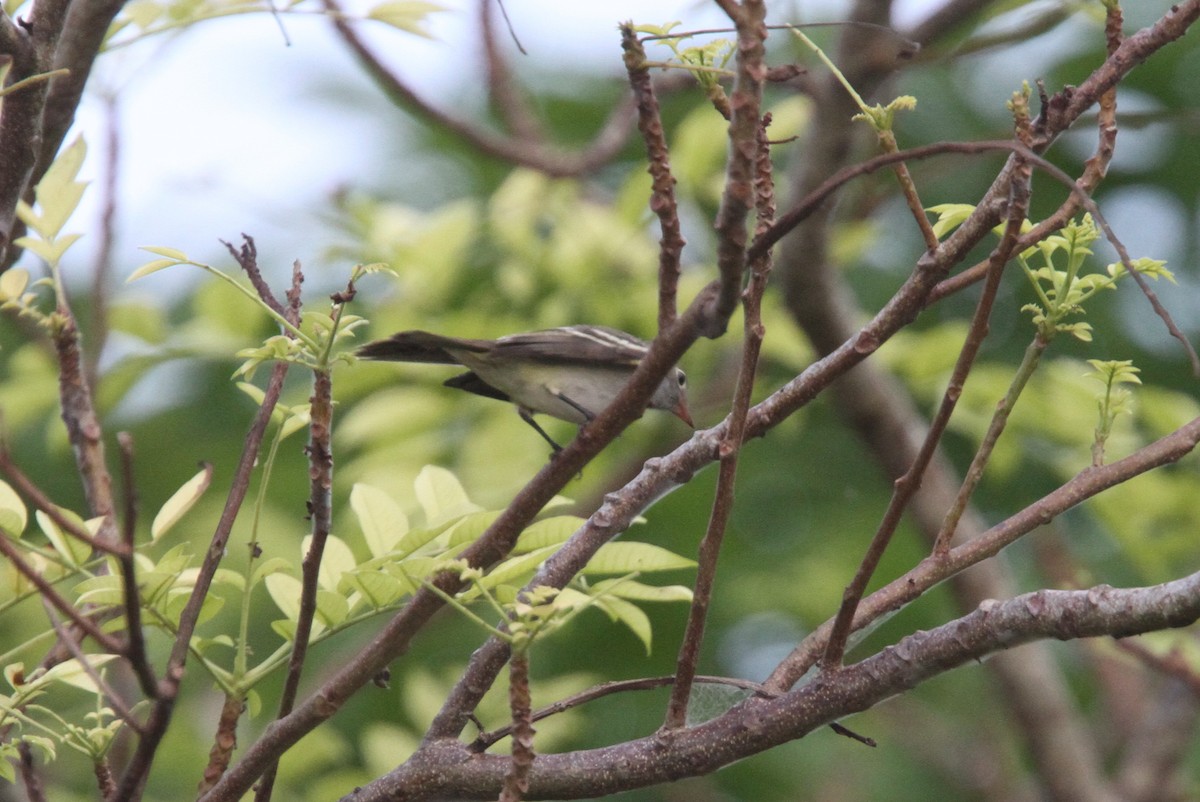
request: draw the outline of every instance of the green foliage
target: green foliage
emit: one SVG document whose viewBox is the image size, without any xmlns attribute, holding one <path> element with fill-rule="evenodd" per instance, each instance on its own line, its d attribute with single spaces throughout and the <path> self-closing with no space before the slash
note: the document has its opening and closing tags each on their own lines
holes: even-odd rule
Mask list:
<svg viewBox="0 0 1200 802">
<path fill-rule="evenodd" d="M 111 50 L 127 46 L 148 37 L 181 32 L 199 23 L 235 16 L 254 14 L 279 15 L 304 12 L 318 6 L 310 0 L 282 0 L 275 2 L 260 0 L 134 0 L 125 4 L 106 34 L 105 49 Z M 429 15 L 447 10 L 442 5 L 421 0 L 388 0 L 374 5 L 365 12 L 364 18 L 382 23 L 397 30 L 431 39 L 425 24 Z"/>
<path fill-rule="evenodd" d="M 35 207 L 22 202 L 18 204 L 18 216 L 35 236 L 18 237 L 17 244 L 40 257 L 53 268 L 59 264 L 64 253 L 80 238 L 79 234 L 62 234 L 62 228 L 77 208 L 88 183 L 75 180 L 88 152 L 83 137 L 77 137 L 69 146 L 63 149 L 35 188 Z"/>
<path fill-rule="evenodd" d="M 327 370 L 336 362 L 352 362 L 354 358 L 347 353 L 334 353 L 334 346 L 346 342 L 356 329 L 366 325 L 366 319 L 344 313 L 344 303 L 337 303 L 332 316 L 312 311 L 305 313 L 303 327 L 296 326 L 283 314 L 265 301 L 255 292 L 227 273 L 210 265 L 192 260 L 185 254 L 172 248 L 146 246 L 142 249 L 161 257 L 139 267 L 130 274 L 126 282 L 132 282 L 167 268 L 182 265 L 195 266 L 232 287 L 273 320 L 288 334 L 271 336 L 259 347 L 242 349 L 236 354 L 245 360 L 233 375 L 250 379 L 263 363 L 271 361 L 288 361 L 316 370 Z M 350 285 L 367 275 L 379 272 L 391 272 L 384 264 L 357 265 L 351 272 Z"/>
<path fill-rule="evenodd" d="M 660 25 L 642 24 L 633 27 L 636 32 L 649 35 L 670 49 L 675 61 L 653 64 L 665 68 L 677 67 L 690 71 L 706 93 L 724 92 L 718 81 L 733 74 L 725 68 L 735 51 L 735 42 L 729 39 L 719 38 L 697 45 L 682 47 L 682 43 L 695 35 L 690 33 L 672 35 L 672 31 L 681 24 L 678 20 Z"/>
</svg>

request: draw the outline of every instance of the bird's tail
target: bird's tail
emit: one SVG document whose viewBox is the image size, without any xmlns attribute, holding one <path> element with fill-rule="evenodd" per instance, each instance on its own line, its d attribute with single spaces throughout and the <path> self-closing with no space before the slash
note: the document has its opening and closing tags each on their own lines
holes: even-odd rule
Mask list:
<svg viewBox="0 0 1200 802">
<path fill-rule="evenodd" d="M 453 350 L 485 352 L 491 349 L 492 341 L 454 338 L 417 330 L 398 332 L 389 338 L 368 343 L 359 348 L 356 353 L 361 359 L 444 364 L 461 364 L 460 360 L 451 355 Z"/>
</svg>

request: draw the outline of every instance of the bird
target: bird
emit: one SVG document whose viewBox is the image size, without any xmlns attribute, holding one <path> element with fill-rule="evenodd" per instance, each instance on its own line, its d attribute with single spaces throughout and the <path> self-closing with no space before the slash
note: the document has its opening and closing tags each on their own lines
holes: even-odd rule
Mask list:
<svg viewBox="0 0 1200 802">
<path fill-rule="evenodd" d="M 445 381 L 443 385 L 514 404 L 521 418 L 538 432 L 557 453 L 561 448 L 532 417 L 535 412 L 580 425 L 592 420 L 615 399 L 649 349 L 648 343 L 630 334 L 607 326 L 576 325 L 503 336 L 495 340 L 458 338 L 417 330 L 404 331 L 363 345 L 355 352 L 358 357 L 369 360 L 462 365 L 469 370 Z M 694 426 L 687 403 L 685 372 L 674 366 L 650 398 L 649 407 L 670 412 L 690 426 Z"/>
</svg>

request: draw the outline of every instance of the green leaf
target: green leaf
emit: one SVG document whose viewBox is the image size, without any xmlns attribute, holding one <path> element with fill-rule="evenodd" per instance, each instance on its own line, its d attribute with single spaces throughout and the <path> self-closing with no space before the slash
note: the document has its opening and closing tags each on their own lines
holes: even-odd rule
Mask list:
<svg viewBox="0 0 1200 802">
<path fill-rule="evenodd" d="M 664 602 L 690 602 L 692 598 L 692 589 L 680 585 L 660 586 L 649 585 L 629 579 L 613 579 L 596 582 L 587 591 L 594 596 L 614 596 L 619 598 L 637 601 Z"/>
<path fill-rule="evenodd" d="M 58 264 L 66 250 L 80 238 L 80 234 L 70 234 L 55 238 L 51 241 L 37 239 L 27 236 L 20 237 L 15 240 L 16 244 L 35 254 L 48 264 L 54 265 Z"/>
<path fill-rule="evenodd" d="M 81 605 L 94 605 L 104 607 L 119 607 L 124 604 L 123 581 L 118 575 L 105 575 L 90 578 L 76 585 L 75 590 L 77 595 L 76 604 Z"/>
<path fill-rule="evenodd" d="M 370 9 L 367 13 L 367 18 L 382 22 L 392 27 L 427 38 L 433 38 L 425 27 L 425 18 L 432 13 L 446 11 L 443 6 L 428 2 L 396 0 L 392 2 L 384 2 Z"/>
<path fill-rule="evenodd" d="M 346 619 L 349 613 L 349 602 L 345 597 L 338 593 L 329 590 L 319 589 L 317 593 L 316 603 L 317 607 L 316 614 L 323 623 L 330 627 L 336 627 Z"/>
<path fill-rule="evenodd" d="M 696 562 L 661 547 L 644 543 L 627 541 L 603 544 L 583 570 L 583 574 L 622 574 L 671 570 L 693 567 Z"/>
<path fill-rule="evenodd" d="M 531 525 L 520 535 L 514 548 L 514 552 L 523 552 L 538 549 L 548 545 L 556 545 L 564 543 L 584 523 L 584 519 L 574 516 L 556 516 L 538 521 Z"/>
<path fill-rule="evenodd" d="M 427 525 L 434 526 L 450 519 L 481 510 L 479 506 L 471 502 L 461 484 L 452 472 L 438 466 L 426 465 L 419 473 L 414 482 L 415 494 L 425 514 Z"/>
<path fill-rule="evenodd" d="M 648 616 L 638 607 L 632 603 L 621 599 L 607 596 L 596 600 L 595 604 L 619 622 L 625 625 L 642 643 L 648 655 L 651 651 L 652 643 L 652 628 Z"/>
<path fill-rule="evenodd" d="M 280 610 L 289 620 L 294 622 L 299 617 L 299 612 L 302 584 L 298 579 L 286 574 L 277 572 L 266 575 L 264 583 L 270 596 Z"/>
<path fill-rule="evenodd" d="M 500 511 L 491 510 L 474 513 L 463 516 L 450 527 L 447 545 L 451 548 L 464 544 L 473 542 L 490 527 L 493 522 L 499 517 Z"/>
<path fill-rule="evenodd" d="M 206 466 L 180 487 L 160 508 L 151 525 L 151 540 L 156 541 L 179 521 L 196 503 L 210 485 L 212 476 L 212 466 Z"/>
<path fill-rule="evenodd" d="M 28 516 L 26 508 L 15 490 L 4 481 L 0 479 L 0 527 L 7 534 L 14 538 L 19 538 L 24 531 L 28 521 Z"/>
<path fill-rule="evenodd" d="M 36 680 L 37 684 L 61 683 L 93 693 L 99 690 L 94 680 L 87 672 L 77 659 L 71 659 L 54 666 Z M 116 655 L 104 654 L 87 655 L 88 664 L 92 669 L 97 669 L 118 658 Z"/>
<path fill-rule="evenodd" d="M 294 565 L 282 557 L 274 557 L 264 562 L 256 568 L 251 577 L 251 586 L 255 586 L 269 576 L 276 573 L 292 571 Z"/>
<path fill-rule="evenodd" d="M 146 276 L 164 269 L 182 263 L 176 260 L 163 258 L 151 261 L 140 266 L 131 273 L 126 279 L 126 283 L 130 283 Z"/>
<path fill-rule="evenodd" d="M 20 268 L 11 268 L 0 275 L 0 303 L 11 300 L 19 300 L 28 285 L 30 275 L 27 270 Z"/>
<path fill-rule="evenodd" d="M 318 582 L 320 586 L 328 590 L 336 590 L 343 574 L 356 568 L 358 564 L 351 550 L 345 541 L 331 534 L 326 540 L 318 575 Z M 301 546 L 302 552 L 307 553 L 311 545 L 312 535 L 304 537 Z"/>
<path fill-rule="evenodd" d="M 933 225 L 933 230 L 939 240 L 951 231 L 961 225 L 975 210 L 974 205 L 949 203 L 929 207 L 926 211 L 933 213 L 938 216 Z"/>
<path fill-rule="evenodd" d="M 534 572 L 540 564 L 556 550 L 557 546 L 549 546 L 523 555 L 511 558 L 500 563 L 479 580 L 478 585 L 487 588 L 492 588 L 504 583 L 510 583 L 520 579 L 524 585 L 524 580 Z M 463 593 L 463 598 L 473 598 L 475 594 L 473 589 Z"/>
<path fill-rule="evenodd" d="M 344 592 L 350 589 L 358 591 L 372 608 L 378 609 L 389 605 L 410 591 L 409 584 L 389 574 L 376 569 L 358 570 L 343 575 L 339 590 Z"/>
<path fill-rule="evenodd" d="M 407 517 L 397 504 L 382 490 L 363 483 L 355 483 L 350 494 L 350 505 L 357 518 L 370 554 L 374 557 L 379 557 L 389 553 L 409 530 L 409 523 Z"/>
<path fill-rule="evenodd" d="M 34 190 L 39 213 L 34 215 L 30 210 L 21 218 L 46 241 L 56 241 L 63 226 L 76 209 L 88 183 L 74 181 L 88 152 L 83 136 L 79 136 L 59 154 Z"/>
<path fill-rule="evenodd" d="M 90 557 L 91 547 L 74 536 L 64 533 L 52 519 L 39 509 L 35 513 L 35 519 L 55 550 L 68 565 L 75 568 L 79 567 Z M 78 528 L 88 530 L 83 521 L 72 511 L 59 508 L 59 512 L 65 517 L 77 524 Z"/>
<path fill-rule="evenodd" d="M 155 246 L 141 246 L 140 249 L 152 254 L 156 255 L 179 262 L 190 262 L 189 257 L 183 252 L 174 248 Z"/>
</svg>

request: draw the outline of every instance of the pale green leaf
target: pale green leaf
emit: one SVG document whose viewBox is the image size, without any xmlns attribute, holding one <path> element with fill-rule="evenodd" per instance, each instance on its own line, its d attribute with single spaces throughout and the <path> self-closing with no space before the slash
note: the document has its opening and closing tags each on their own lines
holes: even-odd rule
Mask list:
<svg viewBox="0 0 1200 802">
<path fill-rule="evenodd" d="M 208 488 L 212 477 L 212 467 L 206 466 L 178 489 L 163 505 L 155 516 L 151 526 L 151 540 L 156 541 L 180 520 L 194 505 Z"/>
<path fill-rule="evenodd" d="M 35 515 L 36 521 L 54 549 L 66 563 L 72 567 L 78 567 L 90 557 L 90 546 L 72 535 L 65 534 L 52 519 L 40 510 L 36 510 Z M 59 509 L 60 513 L 77 524 L 80 529 L 86 529 L 82 520 L 70 510 Z"/>
<path fill-rule="evenodd" d="M 37 684 L 61 683 L 94 693 L 99 690 L 94 681 L 77 659 L 72 659 L 56 665 L 51 668 L 37 680 Z M 93 669 L 97 669 L 110 662 L 117 659 L 116 655 L 104 654 L 87 655 L 88 663 Z"/>
<path fill-rule="evenodd" d="M 429 2 L 395 0 L 376 5 L 367 12 L 367 18 L 385 23 L 392 27 L 427 38 L 432 38 L 425 26 L 426 17 L 432 13 L 447 10 L 442 6 Z"/>
<path fill-rule="evenodd" d="M 82 236 L 78 234 L 69 234 L 57 238 L 52 241 L 42 240 L 27 236 L 20 237 L 15 240 L 16 244 L 36 255 L 48 264 L 55 265 L 59 263 L 65 251 Z"/>
<path fill-rule="evenodd" d="M 596 605 L 612 616 L 616 620 L 625 625 L 642 643 L 647 653 L 650 653 L 652 645 L 652 628 L 648 616 L 638 607 L 632 603 L 621 599 L 609 596 L 597 600 Z"/>
<path fill-rule="evenodd" d="M 176 260 L 170 259 L 157 259 L 144 264 L 139 267 L 130 274 L 126 279 L 126 283 L 130 283 L 158 271 L 181 263 Z"/>
<path fill-rule="evenodd" d="M 300 600 L 302 588 L 302 583 L 297 579 L 284 573 L 276 572 L 270 574 L 265 577 L 264 583 L 270 596 L 282 613 L 291 621 L 295 621 L 299 617 Z"/>
<path fill-rule="evenodd" d="M 387 606 L 408 592 L 411 586 L 406 582 L 380 570 L 361 570 L 348 573 L 343 576 L 339 590 L 345 592 L 352 589 L 360 593 L 370 606 L 375 609 Z"/>
<path fill-rule="evenodd" d="M 142 250 L 155 255 L 174 260 L 178 262 L 190 262 L 189 257 L 183 252 L 174 248 L 155 246 L 140 246 L 140 250 Z"/>
<path fill-rule="evenodd" d="M 627 541 L 603 544 L 582 571 L 586 574 L 625 574 L 639 572 L 649 572 L 689 568 L 695 565 L 694 561 L 655 545 L 637 542 Z"/>
<path fill-rule="evenodd" d="M 415 495 L 425 514 L 427 525 L 434 526 L 447 520 L 482 509 L 471 502 L 461 484 L 452 472 L 438 466 L 426 465 L 419 473 L 414 482 Z"/>
<path fill-rule="evenodd" d="M 296 432 L 301 430 L 308 426 L 311 421 L 311 416 L 306 404 L 303 408 L 298 407 L 293 409 L 292 414 L 289 415 L 280 429 L 279 435 L 280 439 L 285 439 Z"/>
<path fill-rule="evenodd" d="M 343 574 L 356 568 L 357 563 L 351 550 L 344 540 L 332 535 L 327 537 L 322 555 L 321 563 L 318 575 L 318 582 L 320 586 L 328 590 L 335 590 Z M 311 546 L 312 535 L 304 537 L 301 545 L 302 553 L 307 553 Z"/>
<path fill-rule="evenodd" d="M 320 589 L 317 591 L 316 606 L 316 614 L 323 623 L 330 627 L 334 627 L 342 623 L 349 614 L 349 604 L 346 598 L 340 594 L 332 591 Z"/>
<path fill-rule="evenodd" d="M 28 286 L 30 275 L 28 271 L 22 268 L 11 268 L 0 275 L 0 302 L 18 299 Z"/>
<path fill-rule="evenodd" d="M 409 523 L 407 517 L 396 503 L 382 490 L 363 483 L 355 483 L 350 494 L 350 505 L 357 518 L 370 554 L 374 557 L 380 557 L 389 552 L 409 530 Z"/>
<path fill-rule="evenodd" d="M 490 527 L 493 522 L 499 517 L 501 511 L 482 511 L 464 516 L 454 523 L 450 530 L 447 545 L 452 548 L 467 543 L 473 542 Z"/>
<path fill-rule="evenodd" d="M 84 140 L 81 135 L 62 151 L 48 169 L 35 189 L 35 195 L 40 212 L 35 221 L 25 221 L 46 240 L 56 239 L 63 226 L 76 209 L 87 184 L 75 180 L 88 151 Z"/>
<path fill-rule="evenodd" d="M 503 561 L 485 575 L 478 584 L 486 588 L 493 588 L 504 583 L 511 583 L 518 579 L 522 580 L 521 585 L 537 569 L 540 564 L 556 550 L 557 546 L 549 546 L 533 552 Z M 470 590 L 463 594 L 464 598 L 473 598 L 475 594 Z"/>
<path fill-rule="evenodd" d="M 548 545 L 557 545 L 565 542 L 583 523 L 584 519 L 574 516 L 556 516 L 540 520 L 531 525 L 520 535 L 514 548 L 514 552 L 523 552 L 541 548 Z"/>
<path fill-rule="evenodd" d="M 690 602 L 692 597 L 691 589 L 681 585 L 659 586 L 649 585 L 628 579 L 612 579 L 597 582 L 589 588 L 589 593 L 594 596 L 614 596 L 619 598 L 637 601 L 666 602 Z"/>
<path fill-rule="evenodd" d="M 19 538 L 28 523 L 28 513 L 22 501 L 13 488 L 4 481 L 0 480 L 0 526 L 10 537 Z"/>
<path fill-rule="evenodd" d="M 274 557 L 266 561 L 257 567 L 254 571 L 251 578 L 251 586 L 256 585 L 265 578 L 276 573 L 285 572 L 292 570 L 293 566 L 290 562 L 280 557 Z"/>
</svg>

